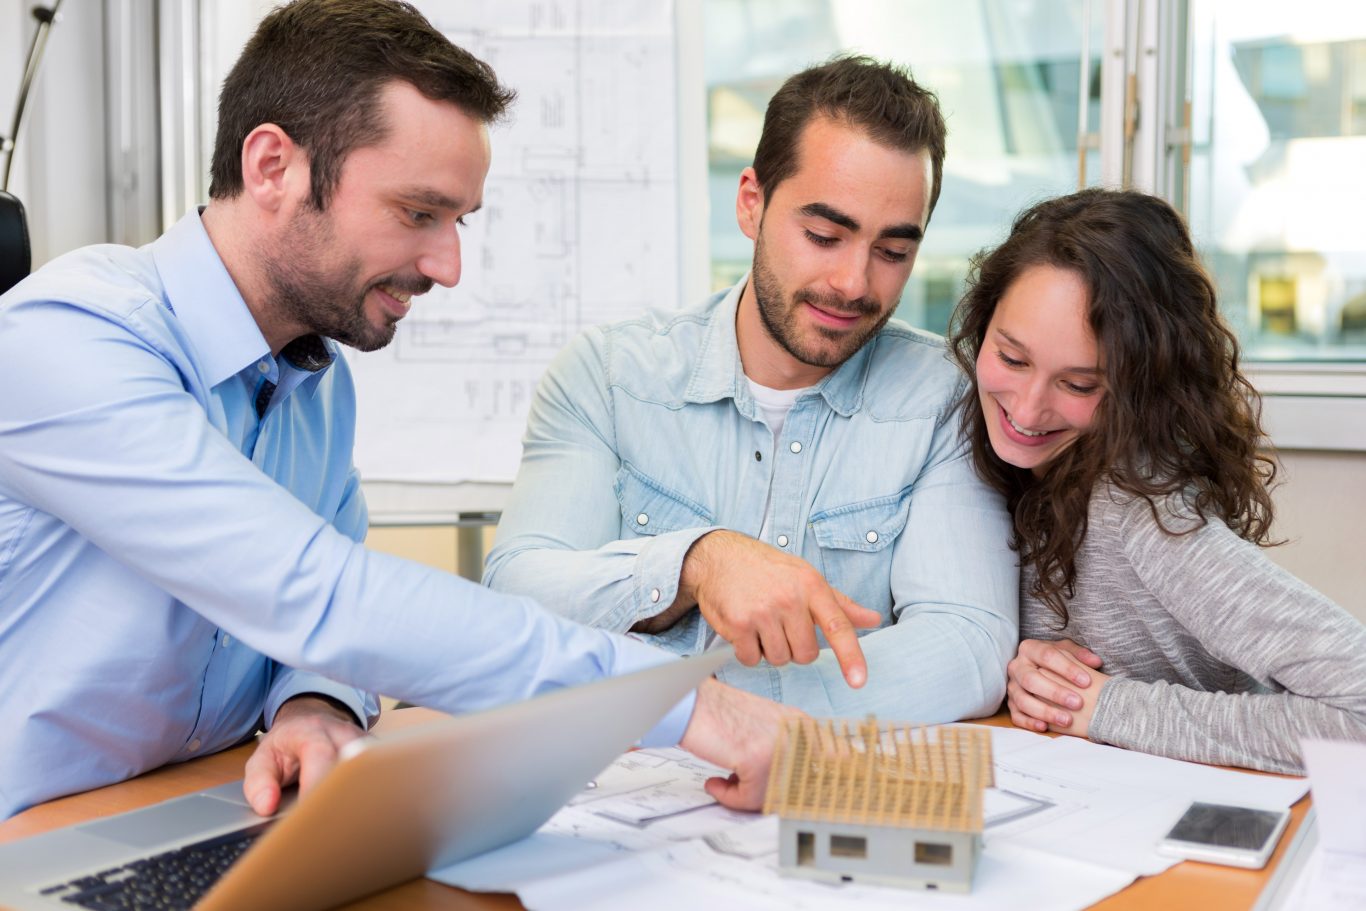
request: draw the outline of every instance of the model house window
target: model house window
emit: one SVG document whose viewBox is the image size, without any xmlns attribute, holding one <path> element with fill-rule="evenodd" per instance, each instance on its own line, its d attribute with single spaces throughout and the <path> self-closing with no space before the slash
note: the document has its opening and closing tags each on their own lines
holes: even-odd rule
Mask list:
<svg viewBox="0 0 1366 911">
<path fill-rule="evenodd" d="M 952 845 L 940 843 L 916 841 L 915 846 L 915 863 L 920 864 L 939 866 L 951 866 L 953 861 L 953 852 Z"/>
<path fill-rule="evenodd" d="M 813 832 L 799 832 L 797 840 L 797 863 L 801 866 L 809 866 L 814 864 L 815 857 L 814 846 L 815 841 Z"/>
<path fill-rule="evenodd" d="M 858 858 L 867 858 L 867 839 L 861 836 L 839 835 L 832 835 L 830 841 L 830 854 L 835 857 Z"/>
</svg>

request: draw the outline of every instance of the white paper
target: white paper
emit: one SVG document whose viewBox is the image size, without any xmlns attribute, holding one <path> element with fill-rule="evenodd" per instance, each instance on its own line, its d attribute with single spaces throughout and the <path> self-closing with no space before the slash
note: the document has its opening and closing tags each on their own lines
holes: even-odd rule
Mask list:
<svg viewBox="0 0 1366 911">
<path fill-rule="evenodd" d="M 1366 744 L 1305 739 L 1301 745 L 1305 763 L 1312 785 L 1318 821 L 1320 845 L 1327 851 L 1358 856 L 1366 863 Z"/>
<path fill-rule="evenodd" d="M 1366 907 L 1366 779 L 1366 745 L 1305 739 L 1301 745 L 1314 796 L 1314 808 L 1304 823 L 1317 829 L 1306 834 L 1306 843 L 1314 844 L 1308 856 L 1302 863 L 1279 908 L 1291 911 L 1360 911 Z"/>
<path fill-rule="evenodd" d="M 1297 911 L 1360 911 L 1366 907 L 1366 859 L 1356 855 L 1345 855 L 1324 850 L 1321 843 L 1307 863 L 1300 881 L 1301 887 L 1294 903 L 1289 906 Z"/>
<path fill-rule="evenodd" d="M 1155 854 L 1155 844 L 1193 798 L 1283 809 L 1305 793 L 1307 782 L 1223 770 L 1018 730 L 991 727 L 997 784 L 984 797 L 985 846 L 970 896 L 848 884 L 835 885 L 779 875 L 777 819 L 727 811 L 707 799 L 701 784 L 719 770 L 679 750 L 643 750 L 621 757 L 532 837 L 489 854 L 428 873 L 436 880 L 468 889 L 517 892 L 529 909 L 648 907 L 652 911 L 699 907 L 772 909 L 852 907 L 865 911 L 881 908 L 1022 908 L 1076 911 L 1122 888 L 1137 876 L 1161 872 L 1178 861 Z"/>
<path fill-rule="evenodd" d="M 588 909 L 596 911 L 660 911 L 743 908 L 752 911 L 819 911 L 835 907 L 857 908 L 863 911 L 914 909 L 951 909 L 961 911 L 1026 907 L 1035 911 L 1071 911 L 1091 905 L 1127 886 L 1134 879 L 1132 875 L 1009 845 L 987 849 L 980 859 L 973 891 L 967 894 L 931 892 L 855 884 L 831 884 L 781 876 L 774 863 L 757 863 L 718 852 L 704 840 L 692 840 L 650 852 L 628 855 L 615 862 L 578 873 L 537 882 L 519 891 L 519 898 L 533 911 Z M 767 828 L 767 837 L 776 847 L 777 823 L 771 816 L 754 825 Z"/>
<path fill-rule="evenodd" d="M 1296 802 L 1309 788 L 1305 780 L 1237 772 L 1100 745 L 1071 737 L 1052 738 L 1023 731 L 992 728 L 994 749 L 998 730 L 1010 734 L 1008 752 L 996 755 L 996 789 L 1005 794 L 1035 801 L 1037 809 L 1001 820 L 988 816 L 984 836 L 988 845 L 1007 842 L 1024 847 L 1046 846 L 1051 854 L 1143 875 L 1157 875 L 1180 861 L 1155 852 L 1158 841 L 1193 800 L 1282 809 Z M 1022 746 L 1021 734 L 1034 740 L 1033 746 Z"/>
<path fill-rule="evenodd" d="M 625 853 L 650 850 L 675 841 L 703 837 L 755 820 L 755 815 L 732 812 L 718 805 L 703 791 L 703 781 L 723 771 L 677 748 L 633 751 L 622 756 L 595 778 L 593 786 L 584 790 L 531 837 L 482 855 L 428 872 L 428 878 L 473 891 L 514 891 L 531 881 L 616 860 Z"/>
</svg>

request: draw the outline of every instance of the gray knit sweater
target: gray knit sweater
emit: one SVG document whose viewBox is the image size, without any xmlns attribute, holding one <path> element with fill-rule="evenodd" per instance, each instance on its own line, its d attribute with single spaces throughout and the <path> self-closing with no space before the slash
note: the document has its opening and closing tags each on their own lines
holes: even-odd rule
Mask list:
<svg viewBox="0 0 1366 911">
<path fill-rule="evenodd" d="M 1302 773 L 1300 737 L 1366 741 L 1366 627 L 1340 607 L 1270 561 L 1259 548 L 1243 540 L 1216 518 L 1199 528 L 1187 512 L 1169 503 L 1162 522 L 1169 528 L 1194 531 L 1177 537 L 1161 531 L 1145 500 L 1134 500 L 1101 485 L 1091 499 L 1088 530 L 1077 560 L 1076 590 L 1065 629 L 1047 606 L 1026 594 L 1021 597 L 1021 637 L 1043 639 L 1069 638 L 1092 649 L 1105 661 L 1100 670 L 1115 677 L 1103 687 L 1088 731 L 1091 740 L 1178 758 L 1281 772 Z M 1022 573 L 1022 590 L 1027 591 L 1035 573 Z"/>
</svg>

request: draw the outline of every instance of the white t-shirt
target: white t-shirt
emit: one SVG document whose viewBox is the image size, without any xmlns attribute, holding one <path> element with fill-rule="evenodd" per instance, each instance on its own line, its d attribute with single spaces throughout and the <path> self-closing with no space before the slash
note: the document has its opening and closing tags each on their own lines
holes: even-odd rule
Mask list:
<svg viewBox="0 0 1366 911">
<path fill-rule="evenodd" d="M 784 426 L 786 418 L 796 400 L 812 387 L 805 387 L 788 390 L 779 390 L 763 386 L 746 377 L 752 395 L 766 424 L 772 431 L 775 449 Z M 772 502 L 770 489 L 765 508 L 759 539 L 768 543 Z"/>
</svg>

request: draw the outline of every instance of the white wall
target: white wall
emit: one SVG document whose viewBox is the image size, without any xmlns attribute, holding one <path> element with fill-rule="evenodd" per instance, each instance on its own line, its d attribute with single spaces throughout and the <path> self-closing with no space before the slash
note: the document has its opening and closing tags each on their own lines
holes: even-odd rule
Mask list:
<svg viewBox="0 0 1366 911">
<path fill-rule="evenodd" d="M 62 252 L 107 239 L 106 200 L 103 4 L 94 0 L 66 0 L 60 18 L 49 35 L 45 56 L 30 97 L 17 149 L 10 191 L 20 198 L 27 210 L 35 268 Z M 22 70 L 35 25 L 26 0 L 0 0 L 0 133 L 9 134 Z"/>
<path fill-rule="evenodd" d="M 1285 545 L 1268 549 L 1268 555 L 1366 622 L 1366 453 L 1289 451 L 1281 453 L 1285 483 L 1274 493 L 1278 512 L 1275 530 L 1277 537 L 1288 539 Z"/>
</svg>

